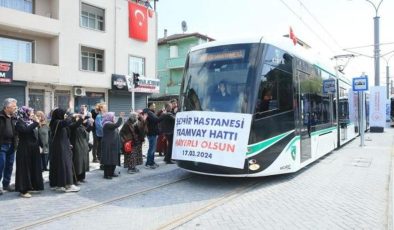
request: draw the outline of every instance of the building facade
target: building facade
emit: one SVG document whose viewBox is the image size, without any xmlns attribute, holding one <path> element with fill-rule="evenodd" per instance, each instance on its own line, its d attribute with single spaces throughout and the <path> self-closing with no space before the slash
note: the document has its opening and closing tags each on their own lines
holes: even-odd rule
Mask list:
<svg viewBox="0 0 394 230">
<path fill-rule="evenodd" d="M 160 94 L 157 96 L 179 95 L 181 82 L 185 63 L 187 54 L 191 47 L 214 40 L 214 39 L 198 33 L 180 34 L 175 34 L 170 36 L 166 36 L 166 31 L 164 37 L 158 40 L 158 73 L 160 81 Z"/>
<path fill-rule="evenodd" d="M 0 100 L 10 96 L 18 99 L 20 105 L 27 105 L 35 109 L 47 112 L 56 107 L 76 109 L 82 104 L 88 104 L 91 109 L 98 102 L 107 102 L 111 111 L 120 112 L 128 112 L 131 107 L 131 94 L 120 80 L 114 82 L 115 76 L 123 76 L 124 81 L 128 80 L 127 76 L 137 73 L 156 83 L 157 29 L 157 18 L 154 10 L 143 5 L 132 3 L 126 0 L 75 0 L 71 1 L 55 0 L 1 0 L 0 5 L 0 62 L 12 62 L 12 82 L 0 81 Z M 153 91 L 135 91 L 135 109 L 146 107 L 147 96 Z M 145 39 L 137 38 L 130 32 L 140 29 L 131 27 L 136 23 L 144 29 Z"/>
</svg>

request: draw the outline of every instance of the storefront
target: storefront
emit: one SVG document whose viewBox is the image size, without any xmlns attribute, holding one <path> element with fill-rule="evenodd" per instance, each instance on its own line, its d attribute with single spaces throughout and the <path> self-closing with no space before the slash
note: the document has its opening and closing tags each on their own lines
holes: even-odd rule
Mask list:
<svg viewBox="0 0 394 230">
<path fill-rule="evenodd" d="M 127 115 L 132 109 L 132 96 L 131 92 L 132 88 L 131 86 L 132 80 L 130 76 L 121 75 L 113 74 L 112 77 L 112 83 L 111 81 L 112 88 L 109 92 L 108 98 L 109 102 L 109 111 L 113 111 L 117 115 L 121 112 L 125 112 Z M 147 96 L 150 94 L 139 92 L 135 92 L 134 99 L 135 107 L 134 105 L 135 110 L 144 109 L 147 105 Z"/>
<path fill-rule="evenodd" d="M 60 86 L 49 84 L 28 82 L 26 87 L 27 99 L 27 105 L 32 108 L 36 111 L 42 111 L 47 114 L 53 109 L 56 108 L 69 109 L 73 101 L 71 92 L 72 87 L 68 86 Z"/>
<path fill-rule="evenodd" d="M 63 86 L 57 86 L 48 84 L 36 83 L 28 83 L 26 93 L 27 91 L 27 98 L 28 106 L 33 108 L 37 111 L 40 110 L 49 113 L 52 109 L 56 108 L 60 108 L 74 112 L 78 112 L 80 105 L 84 104 L 88 105 L 90 110 L 95 108 L 96 103 L 103 102 L 105 101 L 105 89 L 83 88 L 79 87 Z"/>
<path fill-rule="evenodd" d="M 95 109 L 95 105 L 98 103 L 105 102 L 105 93 L 103 92 L 89 92 L 89 91 L 80 96 L 75 96 L 74 109 L 75 112 L 78 112 L 80 108 L 80 106 L 84 104 L 88 106 L 88 110 L 90 111 L 93 109 Z"/>
</svg>

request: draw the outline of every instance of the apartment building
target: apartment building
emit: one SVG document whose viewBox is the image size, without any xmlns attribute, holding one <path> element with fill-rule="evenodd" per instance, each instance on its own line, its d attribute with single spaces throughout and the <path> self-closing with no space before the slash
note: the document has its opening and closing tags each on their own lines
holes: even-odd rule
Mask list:
<svg viewBox="0 0 394 230">
<path fill-rule="evenodd" d="M 47 112 L 56 107 L 69 108 L 76 111 L 81 104 L 87 104 L 92 108 L 98 102 L 107 102 L 111 111 L 120 112 L 128 112 L 131 107 L 131 90 L 135 92 L 135 109 L 143 109 L 146 105 L 147 97 L 153 93 L 159 92 L 159 85 L 156 75 L 157 37 L 157 14 L 148 6 L 125 0 L 0 0 L 0 100 L 9 97 L 17 98 L 20 105 L 28 105 L 33 108 Z M 133 89 L 130 84 L 130 76 L 137 72 L 142 78 L 142 87 Z"/>
</svg>

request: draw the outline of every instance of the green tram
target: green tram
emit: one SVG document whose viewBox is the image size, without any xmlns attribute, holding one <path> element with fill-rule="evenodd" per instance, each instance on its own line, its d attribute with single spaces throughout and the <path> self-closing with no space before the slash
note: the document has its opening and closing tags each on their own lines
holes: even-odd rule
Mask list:
<svg viewBox="0 0 394 230">
<path fill-rule="evenodd" d="M 207 160 L 203 160 L 194 153 L 200 149 L 190 144 L 187 151 L 178 149 L 179 141 L 174 140 L 173 158 L 177 160 L 178 166 L 192 172 L 211 175 L 235 177 L 255 177 L 295 172 L 355 138 L 359 133 L 359 122 L 357 110 L 358 96 L 351 91 L 350 81 L 332 68 L 312 56 L 304 48 L 292 45 L 291 40 L 285 38 L 272 41 L 262 38 L 254 40 L 242 40 L 230 42 L 210 42 L 192 48 L 187 57 L 181 88 L 179 104 L 180 109 L 177 116 L 186 114 L 192 116 L 194 111 L 200 114 L 210 113 L 211 119 L 221 119 L 221 116 L 241 114 L 251 116 L 250 125 L 241 128 L 248 130 L 247 146 L 237 167 L 229 167 L 224 156 L 212 163 Z M 219 91 L 227 95 L 225 100 L 212 96 Z M 182 153 L 189 158 L 181 157 Z M 175 126 L 175 140 L 177 131 Z M 206 156 L 213 157 L 205 152 Z"/>
</svg>

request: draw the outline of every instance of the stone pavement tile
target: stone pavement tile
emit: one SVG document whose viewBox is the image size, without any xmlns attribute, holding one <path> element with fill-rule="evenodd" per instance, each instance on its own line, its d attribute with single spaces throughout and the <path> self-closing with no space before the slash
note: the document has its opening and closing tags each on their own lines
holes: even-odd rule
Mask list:
<svg viewBox="0 0 394 230">
<path fill-rule="evenodd" d="M 101 229 L 96 220 L 99 219 L 102 226 L 110 226 L 111 228 L 120 227 L 131 229 L 156 229 L 182 215 L 190 212 L 213 201 L 213 200 L 222 198 L 224 194 L 243 183 L 226 183 L 224 179 L 208 177 L 212 179 L 207 181 L 207 177 L 196 176 L 191 180 L 187 180 L 164 187 L 157 191 L 148 191 L 133 197 L 112 202 L 91 210 L 86 211 L 40 226 L 32 229 L 53 229 L 62 224 L 66 225 L 71 229 L 83 229 L 82 223 L 89 223 L 89 227 Z M 184 171 L 178 169 L 174 171 Z M 167 174 L 163 177 L 171 176 Z M 135 219 L 139 221 L 131 221 Z"/>
<path fill-rule="evenodd" d="M 0 207 L 13 207 L 10 209 L 0 208 L 0 225 L 2 229 L 7 229 L 33 222 L 37 220 L 80 208 L 99 203 L 114 197 L 140 190 L 157 185 L 159 181 L 163 182 L 170 181 L 183 176 L 184 172 L 178 169 L 175 173 L 173 170 L 177 168 L 175 165 L 166 165 L 162 162 L 158 162 L 164 166 L 162 166 L 155 170 L 148 170 L 141 168 L 140 173 L 131 175 L 126 173 L 127 169 L 121 169 L 121 176 L 110 181 L 103 179 L 103 171 L 99 170 L 94 170 L 87 173 L 87 177 L 88 183 L 80 185 L 81 191 L 77 193 L 62 193 L 51 191 L 48 187 L 48 183 L 45 183 L 45 190 L 40 194 L 33 194 L 32 199 L 23 199 L 19 198 L 17 193 L 11 193 L 5 194 L 0 197 Z"/>
<path fill-rule="evenodd" d="M 367 133 L 366 137 L 370 139 L 363 148 L 359 147 L 359 140 L 357 139 L 337 150 L 301 171 L 291 175 L 276 176 L 273 184 L 269 180 L 256 189 L 245 194 L 240 197 L 218 207 L 182 225 L 179 229 L 187 229 L 207 218 L 220 215 L 224 217 L 221 224 L 223 228 L 229 227 L 238 220 L 243 221 L 249 217 L 262 220 L 261 229 L 314 229 L 387 229 L 387 221 L 388 185 L 391 171 L 391 153 L 393 145 L 394 135 L 393 129 L 386 129 L 385 133 Z M 370 163 L 356 166 L 351 163 L 355 161 L 366 161 Z M 205 229 L 210 229 L 215 226 L 204 225 Z M 231 214 L 231 219 L 227 218 Z"/>
</svg>

